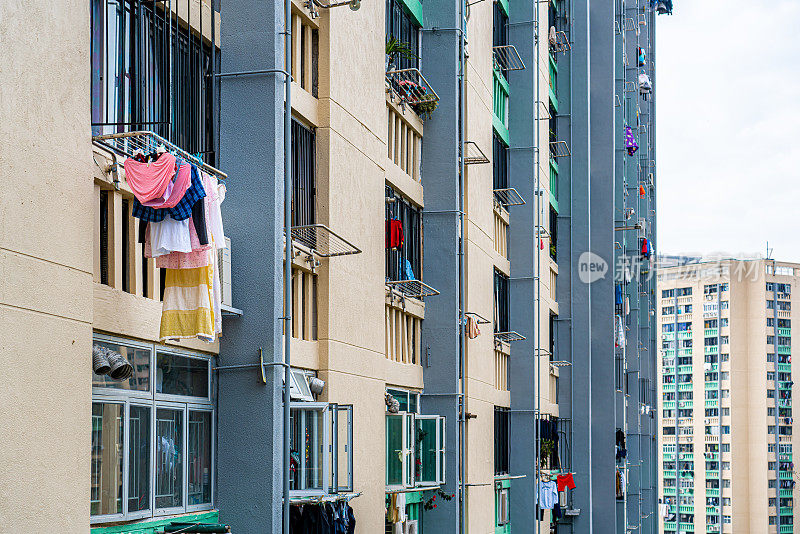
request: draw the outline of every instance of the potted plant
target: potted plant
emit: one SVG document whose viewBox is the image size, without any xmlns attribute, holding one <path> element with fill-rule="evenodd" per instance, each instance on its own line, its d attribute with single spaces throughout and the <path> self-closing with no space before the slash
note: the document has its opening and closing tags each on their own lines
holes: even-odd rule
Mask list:
<svg viewBox="0 0 800 534">
<path fill-rule="evenodd" d="M 394 69 L 397 58 L 400 57 L 411 59 L 416 57 L 408 44 L 397 39 L 393 36 L 390 36 L 386 43 L 385 51 L 386 57 L 386 70 L 387 72 Z"/>
</svg>

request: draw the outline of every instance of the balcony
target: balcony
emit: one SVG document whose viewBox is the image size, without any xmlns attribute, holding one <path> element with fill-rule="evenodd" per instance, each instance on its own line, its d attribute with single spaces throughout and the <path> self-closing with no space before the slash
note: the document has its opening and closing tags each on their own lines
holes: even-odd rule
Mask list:
<svg viewBox="0 0 800 534">
<path fill-rule="evenodd" d="M 425 312 L 425 304 L 415 299 L 407 299 L 393 291 L 387 289 L 385 301 L 385 322 L 386 326 L 385 353 L 387 359 L 399 363 L 421 365 L 421 327 Z"/>
<path fill-rule="evenodd" d="M 716 399 L 707 399 L 709 400 L 705 400 L 705 408 L 714 408 L 718 407 L 718 400 Z"/>
<path fill-rule="evenodd" d="M 690 331 L 685 331 L 681 332 L 678 332 L 678 339 L 682 340 L 687 339 L 692 339 L 692 332 Z"/>
<path fill-rule="evenodd" d="M 704 329 L 704 337 L 717 337 L 718 335 L 718 328 L 708 328 Z"/>
<path fill-rule="evenodd" d="M 693 389 L 693 384 L 691 383 L 683 383 L 678 385 L 678 391 L 692 391 Z"/>
<path fill-rule="evenodd" d="M 691 365 L 679 365 L 678 368 L 678 373 L 681 374 L 691 374 L 693 371 L 693 366 Z"/>
<path fill-rule="evenodd" d="M 791 336 L 791 328 L 780 328 L 779 326 L 778 331 L 778 336 L 782 336 L 786 337 Z"/>
<path fill-rule="evenodd" d="M 415 184 L 421 184 L 421 158 L 423 131 L 423 123 L 415 114 L 405 111 L 401 105 L 387 97 L 387 157 L 392 164 L 387 169 L 387 181 L 397 188 L 405 191 L 410 189 L 415 191 L 420 188 Z M 421 198 L 421 190 L 419 194 Z"/>
<path fill-rule="evenodd" d="M 417 68 L 394 69 L 386 72 L 385 78 L 390 100 L 399 102 L 401 107 L 407 105 L 422 119 L 429 117 L 438 105 L 439 96 Z"/>
<path fill-rule="evenodd" d="M 717 346 L 705 346 L 704 349 L 704 353 L 705 355 L 709 355 L 718 354 L 719 352 L 719 347 Z"/>
<path fill-rule="evenodd" d="M 675 384 L 673 383 L 671 384 L 663 384 L 662 387 L 663 391 L 668 392 L 674 392 L 675 390 Z"/>
<path fill-rule="evenodd" d="M 508 375 L 510 352 L 508 345 L 502 343 L 495 346 L 494 355 L 495 364 L 494 381 L 495 389 L 502 391 L 509 391 Z"/>
<path fill-rule="evenodd" d="M 495 251 L 504 258 L 508 259 L 508 232 L 510 217 L 509 212 L 502 206 L 495 202 L 494 213 L 493 242 Z"/>
<path fill-rule="evenodd" d="M 792 368 L 791 367 L 791 363 L 779 363 L 778 362 L 777 367 L 778 372 L 791 372 Z"/>
<path fill-rule="evenodd" d="M 779 515 L 793 515 L 793 507 L 780 507 Z"/>
<path fill-rule="evenodd" d="M 705 383 L 705 389 L 707 390 L 711 390 L 718 389 L 718 381 L 708 381 L 706 382 Z"/>
<path fill-rule="evenodd" d="M 717 497 L 719 497 L 721 491 L 717 488 L 706 488 L 705 492 L 706 496 Z"/>
</svg>

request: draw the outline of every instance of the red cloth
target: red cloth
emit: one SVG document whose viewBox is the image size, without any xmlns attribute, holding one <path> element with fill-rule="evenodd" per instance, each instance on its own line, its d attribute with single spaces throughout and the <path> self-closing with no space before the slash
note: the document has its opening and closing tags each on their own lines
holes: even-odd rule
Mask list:
<svg viewBox="0 0 800 534">
<path fill-rule="evenodd" d="M 391 219 L 386 221 L 386 248 L 391 249 L 398 248 L 402 246 L 404 242 L 404 235 L 402 223 L 399 219 Z"/>
<path fill-rule="evenodd" d="M 640 184 L 639 190 L 640 198 L 644 199 L 646 195 L 646 193 L 645 188 L 641 185 Z"/>
<path fill-rule="evenodd" d="M 565 488 L 574 489 L 576 486 L 574 482 L 573 477 L 571 473 L 560 475 L 557 476 L 557 491 L 564 491 Z"/>
<path fill-rule="evenodd" d="M 145 163 L 129 158 L 125 160 L 124 164 L 126 181 L 139 202 L 143 203 L 158 199 L 163 197 L 176 171 L 176 157 L 166 151 L 155 162 Z"/>
</svg>

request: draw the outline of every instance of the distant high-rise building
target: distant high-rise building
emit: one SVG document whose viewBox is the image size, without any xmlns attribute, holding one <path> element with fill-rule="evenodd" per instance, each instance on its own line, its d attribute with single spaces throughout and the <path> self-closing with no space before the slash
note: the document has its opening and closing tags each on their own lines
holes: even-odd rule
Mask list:
<svg viewBox="0 0 800 534">
<path fill-rule="evenodd" d="M 660 351 L 659 365 L 660 429 L 659 475 L 660 501 L 660 532 L 667 534 L 681 532 L 794 533 L 794 487 L 791 340 L 792 289 L 800 279 L 800 265 L 766 259 L 740 260 L 729 259 L 716 262 L 703 261 L 659 269 L 658 279 L 658 304 Z"/>
</svg>

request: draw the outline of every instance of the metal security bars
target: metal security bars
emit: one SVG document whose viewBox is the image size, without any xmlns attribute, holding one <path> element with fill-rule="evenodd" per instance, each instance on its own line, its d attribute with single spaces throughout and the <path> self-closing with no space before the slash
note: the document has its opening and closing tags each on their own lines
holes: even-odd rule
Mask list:
<svg viewBox="0 0 800 534">
<path fill-rule="evenodd" d="M 293 119 L 292 124 L 292 168 L 293 184 L 292 207 L 292 227 L 298 227 L 316 224 L 316 189 L 315 166 L 315 132 Z"/>
<path fill-rule="evenodd" d="M 179 0 L 152 2 L 141 0 L 91 0 L 91 70 L 92 134 L 96 136 L 148 129 L 213 165 L 216 161 L 214 120 L 213 75 L 218 53 L 202 36 L 204 26 L 211 29 L 213 20 L 204 20 L 203 11 L 192 13 L 192 2 L 186 0 L 186 6 Z M 190 19 L 199 17 L 199 35 L 190 31 L 184 20 L 176 15 L 178 8 Z"/>
<path fill-rule="evenodd" d="M 386 281 L 422 280 L 422 217 L 420 208 L 414 205 L 394 191 L 391 187 L 385 187 L 386 204 Z M 396 243 L 392 243 L 392 224 L 402 229 L 402 238 Z"/>
<path fill-rule="evenodd" d="M 387 42 L 392 38 L 396 39 L 401 43 L 405 44 L 411 52 L 410 54 L 400 54 L 393 60 L 397 63 L 392 66 L 399 69 L 419 68 L 420 34 L 419 28 L 405 9 L 401 0 L 386 0 L 386 36 Z"/>
<path fill-rule="evenodd" d="M 509 297 L 509 278 L 496 270 L 494 272 L 494 333 L 503 333 L 509 331 L 510 302 Z"/>
</svg>

